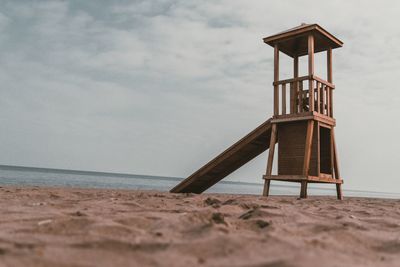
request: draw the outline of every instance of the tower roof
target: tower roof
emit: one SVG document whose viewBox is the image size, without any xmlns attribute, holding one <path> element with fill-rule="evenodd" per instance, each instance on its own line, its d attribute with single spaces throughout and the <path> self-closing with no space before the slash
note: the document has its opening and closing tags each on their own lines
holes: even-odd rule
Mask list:
<svg viewBox="0 0 400 267">
<path fill-rule="evenodd" d="M 308 40 L 307 36 L 311 33 L 314 37 L 314 49 L 315 53 L 327 50 L 330 48 L 334 49 L 335 48 L 342 47 L 343 44 L 344 43 L 317 24 L 308 24 L 302 23 L 301 25 L 279 33 L 268 37 L 263 38 L 264 42 L 271 46 L 275 46 L 275 44 L 278 44 L 278 49 L 282 52 L 292 57 L 299 56 L 308 55 Z"/>
</svg>

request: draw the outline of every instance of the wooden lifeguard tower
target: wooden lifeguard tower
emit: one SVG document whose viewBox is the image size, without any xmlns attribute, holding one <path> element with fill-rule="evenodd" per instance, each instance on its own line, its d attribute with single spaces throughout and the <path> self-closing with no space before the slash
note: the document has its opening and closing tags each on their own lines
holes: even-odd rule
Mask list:
<svg viewBox="0 0 400 267">
<path fill-rule="evenodd" d="M 274 47 L 274 80 L 273 84 L 274 100 L 274 116 L 268 120 L 219 155 L 172 189 L 171 192 L 188 192 L 201 193 L 264 151 L 269 149 L 266 172 L 262 177 L 265 181 L 263 195 L 268 197 L 271 180 L 294 182 L 301 183 L 300 198 L 307 198 L 307 183 L 329 183 L 336 184 L 337 195 L 338 199 L 342 199 L 341 185 L 343 181 L 340 176 L 334 130 L 336 122 L 333 116 L 333 92 L 335 88 L 332 78 L 332 49 L 343 46 L 342 42 L 317 24 L 302 24 L 302 25 L 263 39 L 265 43 Z M 279 57 L 280 51 L 293 59 L 293 79 L 279 80 Z M 327 76 L 326 80 L 316 76 L 314 72 L 314 54 L 326 51 L 327 56 Z M 308 56 L 308 75 L 299 76 L 299 60 L 300 56 Z M 276 143 L 279 147 L 277 159 L 277 174 L 272 174 L 272 168 Z"/>
</svg>

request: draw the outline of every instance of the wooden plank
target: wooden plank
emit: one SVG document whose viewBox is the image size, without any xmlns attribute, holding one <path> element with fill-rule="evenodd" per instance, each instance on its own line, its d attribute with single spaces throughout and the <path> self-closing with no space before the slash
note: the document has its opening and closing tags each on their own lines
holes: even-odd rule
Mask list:
<svg viewBox="0 0 400 267">
<path fill-rule="evenodd" d="M 331 177 L 327 177 L 323 176 L 321 177 L 313 176 L 293 175 L 264 175 L 263 178 L 265 180 L 287 181 L 290 182 L 302 182 L 304 181 L 316 183 L 325 183 L 340 184 L 344 183 L 342 179 L 335 179 Z"/>
<path fill-rule="evenodd" d="M 329 117 L 331 117 L 330 111 L 331 107 L 330 94 L 330 88 L 328 87 L 326 87 L 326 115 Z"/>
<path fill-rule="evenodd" d="M 198 193 L 202 192 L 234 171 L 239 168 L 244 164 L 263 152 L 268 149 L 268 144 L 270 143 L 271 127 L 271 118 L 258 127 L 210 161 L 172 189 L 170 192 L 177 193 L 189 192 Z"/>
<path fill-rule="evenodd" d="M 296 116 L 284 118 L 281 118 L 281 116 L 279 116 L 275 119 L 274 119 L 270 122 L 277 123 L 292 122 L 306 120 L 310 120 L 314 118 L 314 116 L 310 115 L 307 115 L 303 116 Z M 305 113 L 298 113 L 299 115 L 308 114 L 308 112 L 303 112 Z"/>
<path fill-rule="evenodd" d="M 266 175 L 269 176 L 272 174 L 273 160 L 274 156 L 275 146 L 277 134 L 277 126 L 276 124 L 272 124 L 271 135 L 269 147 L 269 152 L 267 164 Z M 270 180 L 266 180 L 264 184 L 263 195 L 264 196 L 269 196 Z"/>
<path fill-rule="evenodd" d="M 301 184 L 300 198 L 307 198 L 307 181 L 302 181 Z"/>
<path fill-rule="evenodd" d="M 329 83 L 331 83 L 333 82 L 332 71 L 332 48 L 329 48 L 327 51 L 327 79 Z M 330 108 L 329 113 L 332 118 L 333 116 L 333 89 L 329 90 L 330 98 Z"/>
<path fill-rule="evenodd" d="M 320 112 L 320 82 L 316 82 L 316 103 L 317 105 L 316 110 L 319 114 Z"/>
<path fill-rule="evenodd" d="M 275 116 L 279 115 L 279 86 L 275 85 L 277 86 L 274 86 L 274 114 Z"/>
<path fill-rule="evenodd" d="M 339 179 L 341 177 L 340 174 L 338 160 L 338 156 L 336 144 L 334 131 L 333 127 L 331 131 L 331 136 L 333 148 L 334 160 L 333 164 L 335 173 L 335 178 Z"/>
<path fill-rule="evenodd" d="M 325 85 L 323 84 L 321 84 L 320 92 L 321 96 L 320 95 L 321 99 L 321 108 L 320 112 L 321 114 L 325 114 Z"/>
<path fill-rule="evenodd" d="M 309 80 L 309 111 L 313 111 L 315 110 L 314 103 L 315 105 L 314 98 L 314 82 L 313 80 Z"/>
<path fill-rule="evenodd" d="M 315 112 L 305 112 L 294 114 L 279 115 L 274 117 L 271 121 L 271 123 L 275 123 L 290 122 L 305 120 L 309 120 L 311 119 L 316 120 L 324 124 L 325 125 L 334 126 L 336 125 L 336 121 L 334 118 L 328 117 L 325 115 L 323 115 L 314 111 Z"/>
<path fill-rule="evenodd" d="M 333 142 L 334 156 L 334 163 L 335 177 L 336 179 L 334 180 L 342 180 L 340 174 L 339 167 L 339 163 L 336 146 L 335 136 L 332 129 Z M 336 186 L 336 190 L 337 198 L 341 200 L 343 199 L 342 186 L 341 184 L 337 184 Z"/>
<path fill-rule="evenodd" d="M 331 129 L 332 127 L 333 126 L 320 121 L 318 121 L 320 127 L 325 127 L 323 128 Z"/>
<path fill-rule="evenodd" d="M 286 84 L 282 84 L 282 91 L 281 95 L 282 99 L 281 102 L 282 100 L 282 114 L 285 115 L 286 113 Z"/>
<path fill-rule="evenodd" d="M 279 49 L 277 44 L 275 44 L 274 49 L 274 82 L 277 82 L 279 79 Z M 279 87 L 278 85 L 274 85 L 274 115 L 279 115 Z"/>
<path fill-rule="evenodd" d="M 313 136 L 314 122 L 315 121 L 311 120 L 308 123 L 307 127 L 307 131 L 305 149 L 304 160 L 303 171 L 303 175 L 307 176 L 308 175 L 310 163 L 311 153 L 312 140 Z M 301 185 L 300 198 L 307 198 L 307 181 L 302 181 Z"/>
<path fill-rule="evenodd" d="M 343 180 L 341 179 L 337 179 L 326 177 L 320 177 L 312 176 L 308 176 L 307 181 L 311 182 L 324 183 L 341 184 L 343 183 Z"/>
<path fill-rule="evenodd" d="M 335 126 L 336 124 L 336 120 L 334 118 L 326 116 L 326 115 L 321 114 L 314 111 L 313 113 L 314 119 L 319 121 L 322 122 L 326 123 L 326 124 Z"/>
<path fill-rule="evenodd" d="M 294 84 L 292 81 L 290 84 L 290 114 L 294 114 L 295 112 L 295 106 L 296 104 L 295 99 L 295 95 Z"/>
<path fill-rule="evenodd" d="M 307 74 L 306 76 L 304 76 L 293 78 L 283 80 L 275 81 L 271 84 L 274 85 L 279 85 L 293 82 L 297 81 L 301 81 L 308 80 L 310 78 Z"/>
<path fill-rule="evenodd" d="M 318 177 L 324 178 L 333 179 L 333 178 L 332 174 L 324 173 L 320 173 L 320 175 Z"/>
<path fill-rule="evenodd" d="M 308 34 L 308 72 L 309 76 L 312 76 L 314 73 L 314 37 L 311 33 L 309 36 Z M 309 111 L 314 111 L 314 91 L 313 80 L 311 79 L 309 79 Z"/>
<path fill-rule="evenodd" d="M 303 112 L 303 81 L 299 81 L 298 86 L 298 90 L 299 104 L 299 108 L 298 112 L 301 113 Z"/>
<path fill-rule="evenodd" d="M 334 130 L 332 127 L 331 135 L 333 146 L 334 165 L 334 172 L 336 180 L 341 180 L 340 170 L 339 169 L 338 156 L 335 138 Z M 341 184 L 338 184 L 336 185 L 337 197 L 340 201 L 341 200 L 343 199 L 343 195 L 342 191 Z"/>
<path fill-rule="evenodd" d="M 327 53 L 327 81 L 330 83 L 332 83 L 333 79 L 332 72 L 332 48 L 328 48 Z"/>
<path fill-rule="evenodd" d="M 320 176 L 321 174 L 320 168 L 321 163 L 320 150 L 320 123 L 321 122 L 317 121 L 317 175 Z"/>
<path fill-rule="evenodd" d="M 275 180 L 280 181 L 278 180 L 285 181 L 293 181 L 300 182 L 303 180 L 307 180 L 307 178 L 306 176 L 298 175 L 265 175 L 264 174 L 263 179 L 268 180 Z"/>
<path fill-rule="evenodd" d="M 329 90 L 330 96 L 330 117 L 333 117 L 333 90 L 331 89 Z"/>
<path fill-rule="evenodd" d="M 297 56 L 295 57 L 294 58 L 293 70 L 294 82 L 294 101 L 293 106 L 294 104 L 293 110 L 294 111 L 290 113 L 298 113 L 299 111 L 296 101 L 297 98 L 298 100 L 299 82 L 300 81 L 299 74 L 299 60 Z M 304 76 L 300 78 L 303 78 L 307 76 Z"/>
<path fill-rule="evenodd" d="M 305 143 L 306 141 L 304 159 L 303 171 L 303 175 L 308 175 L 311 152 L 311 148 L 313 135 L 314 124 L 314 121 L 312 120 L 311 119 L 308 123 L 307 128 L 307 133 Z"/>
<path fill-rule="evenodd" d="M 335 85 L 331 84 L 333 83 L 330 83 L 315 75 L 311 75 L 310 79 L 316 80 L 317 81 L 333 89 L 335 88 Z"/>
</svg>

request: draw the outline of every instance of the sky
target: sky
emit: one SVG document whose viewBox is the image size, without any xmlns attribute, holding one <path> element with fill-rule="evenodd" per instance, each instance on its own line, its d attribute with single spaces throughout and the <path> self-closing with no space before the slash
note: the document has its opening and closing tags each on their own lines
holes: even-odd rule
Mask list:
<svg viewBox="0 0 400 267">
<path fill-rule="evenodd" d="M 335 84 L 334 110 L 337 123 L 336 134 L 341 172 L 347 189 L 400 192 L 399 166 L 400 162 L 400 127 L 398 122 L 400 113 L 400 91 L 397 85 L 400 74 L 400 32 L 398 25 L 399 1 L 239 1 L 232 0 L 208 1 L 167 0 L 163 1 L 0 1 L 0 164 L 117 172 L 180 177 L 186 177 L 272 115 L 273 48 L 263 43 L 262 38 L 304 23 L 317 23 L 344 42 L 344 47 L 333 51 L 333 80 Z M 267 157 L 266 152 L 225 179 L 237 181 L 262 182 Z M 281 54 L 282 78 L 291 78 L 291 59 Z M 325 78 L 325 54 L 318 53 L 316 57 L 316 74 Z M 302 63 L 300 73 L 305 73 L 306 67 Z"/>
</svg>

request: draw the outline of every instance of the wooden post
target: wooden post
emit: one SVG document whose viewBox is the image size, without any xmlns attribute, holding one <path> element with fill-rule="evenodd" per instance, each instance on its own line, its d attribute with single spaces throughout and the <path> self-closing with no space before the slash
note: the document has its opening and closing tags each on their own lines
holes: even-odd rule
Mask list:
<svg viewBox="0 0 400 267">
<path fill-rule="evenodd" d="M 302 181 L 301 184 L 300 194 L 300 198 L 307 198 L 307 181 Z"/>
<path fill-rule="evenodd" d="M 326 93 L 325 95 L 326 90 L 326 86 L 323 84 L 321 84 L 321 101 L 322 99 L 321 103 L 322 101 L 321 106 L 322 104 L 321 114 L 326 114 L 328 113 L 325 113 L 326 107 L 326 97 L 325 99 Z"/>
<path fill-rule="evenodd" d="M 314 37 L 311 33 L 308 37 L 308 64 L 309 84 L 309 111 L 314 111 L 314 89 L 312 77 L 314 74 Z"/>
<path fill-rule="evenodd" d="M 295 82 L 291 82 L 290 85 L 290 114 L 296 113 L 295 112 L 296 101 L 295 94 L 296 96 L 295 92 L 295 88 L 294 86 Z"/>
<path fill-rule="evenodd" d="M 269 176 L 272 174 L 272 169 L 274 153 L 276 141 L 277 133 L 277 126 L 274 122 L 274 124 L 272 124 L 271 135 L 269 147 L 269 152 L 267 164 L 266 175 Z M 270 181 L 268 178 L 267 180 L 265 180 L 263 192 L 263 196 L 267 196 L 269 195 Z"/>
<path fill-rule="evenodd" d="M 326 96 L 327 114 L 325 115 L 330 116 L 332 115 L 330 113 L 331 109 L 331 98 L 330 100 L 331 93 L 330 95 L 331 88 L 328 86 L 326 86 Z"/>
<path fill-rule="evenodd" d="M 328 48 L 327 53 L 327 80 L 329 83 L 333 83 L 332 68 L 332 48 Z M 329 113 L 332 118 L 333 116 L 333 90 L 329 90 L 330 96 L 329 95 L 330 101 L 330 106 Z"/>
<path fill-rule="evenodd" d="M 286 84 L 282 84 L 282 91 L 281 96 L 282 100 L 281 98 L 282 106 L 282 114 L 285 115 L 286 113 Z"/>
<path fill-rule="evenodd" d="M 316 102 L 317 106 L 316 109 L 319 114 L 320 112 L 320 83 L 318 82 L 316 82 Z"/>
<path fill-rule="evenodd" d="M 279 45 L 275 44 L 274 49 L 274 82 L 277 82 L 279 79 L 279 51 L 278 46 Z M 279 85 L 274 85 L 274 115 L 279 115 Z"/>
<path fill-rule="evenodd" d="M 299 90 L 298 81 L 295 80 L 294 82 L 293 97 L 294 100 L 293 105 L 293 112 L 290 113 L 298 113 L 299 111 L 299 109 L 296 103 L 297 102 L 296 99 L 298 99 L 298 92 Z M 293 71 L 293 75 L 295 79 L 298 78 L 299 74 L 299 69 L 298 62 L 299 64 L 298 57 L 299 56 L 295 56 L 294 58 Z"/>
<path fill-rule="evenodd" d="M 318 121 L 316 122 L 317 126 L 317 133 L 316 131 L 317 139 L 317 176 L 320 176 L 321 171 L 320 170 L 321 160 L 320 156 L 321 154 L 320 150 L 321 152 L 320 145 L 320 122 Z"/>
<path fill-rule="evenodd" d="M 330 89 L 329 92 L 329 101 L 330 99 L 329 111 L 330 117 L 333 117 L 333 105 L 332 101 L 333 93 L 333 89 Z"/>
<path fill-rule="evenodd" d="M 331 135 L 333 146 L 334 165 L 335 178 L 338 179 L 340 179 L 341 178 L 339 168 L 338 160 L 338 156 L 336 144 L 334 131 L 333 127 L 331 131 Z M 336 184 L 337 196 L 338 199 L 341 200 L 343 199 L 341 184 Z"/>
<path fill-rule="evenodd" d="M 327 81 L 330 83 L 332 83 L 333 79 L 332 78 L 332 48 L 328 48 L 327 53 Z"/>
<path fill-rule="evenodd" d="M 299 113 L 303 112 L 303 81 L 299 81 L 298 84 L 298 89 L 299 105 Z"/>
<path fill-rule="evenodd" d="M 303 167 L 303 176 L 307 177 L 309 173 L 309 169 L 310 163 L 311 154 L 312 140 L 313 137 L 314 121 L 309 119 L 307 127 L 307 132 L 305 146 L 304 164 Z M 300 198 L 307 198 L 307 181 L 302 181 L 301 183 L 301 187 Z"/>
</svg>

